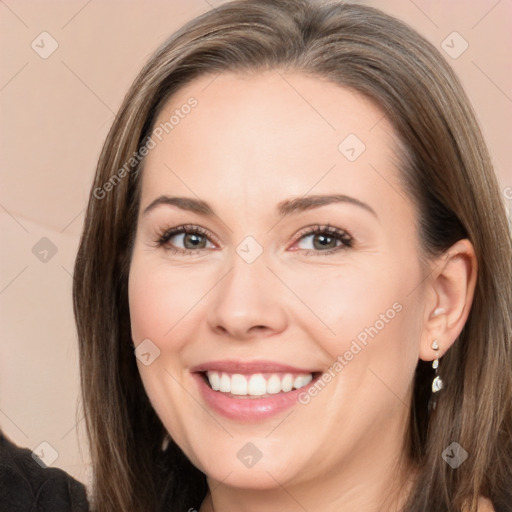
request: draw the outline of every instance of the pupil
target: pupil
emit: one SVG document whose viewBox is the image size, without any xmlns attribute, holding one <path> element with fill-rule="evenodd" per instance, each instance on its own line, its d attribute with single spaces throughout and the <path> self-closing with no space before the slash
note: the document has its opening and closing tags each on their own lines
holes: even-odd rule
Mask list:
<svg viewBox="0 0 512 512">
<path fill-rule="evenodd" d="M 319 238 L 315 237 L 315 241 L 320 239 L 324 240 L 324 242 L 327 240 L 330 240 L 331 242 L 335 239 L 333 237 L 320 234 L 321 235 L 317 235 L 318 237 Z M 322 242 L 321 241 L 319 246 L 321 248 L 325 248 L 328 244 L 329 246 L 329 242 L 325 243 Z M 319 248 L 318 247 L 314 247 L 317 248 Z"/>
<path fill-rule="evenodd" d="M 194 242 L 198 242 L 198 239 L 202 238 L 200 237 L 202 236 L 197 234 L 191 233 L 193 234 L 186 234 L 184 239 L 185 245 L 186 246 L 187 246 L 187 241 L 191 241 L 192 238 L 192 247 L 186 247 L 188 248 L 196 248 L 200 245 L 200 241 L 199 239 L 199 244 Z"/>
</svg>

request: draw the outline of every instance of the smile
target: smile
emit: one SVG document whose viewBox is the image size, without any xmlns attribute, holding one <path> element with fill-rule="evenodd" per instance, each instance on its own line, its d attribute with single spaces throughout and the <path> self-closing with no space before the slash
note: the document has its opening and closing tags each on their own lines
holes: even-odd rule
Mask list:
<svg viewBox="0 0 512 512">
<path fill-rule="evenodd" d="M 294 375 L 290 373 L 278 374 L 274 373 L 270 374 L 257 373 L 251 375 L 235 374 L 213 371 L 207 371 L 206 377 L 212 390 L 227 394 L 239 396 L 255 396 L 262 397 L 266 395 L 271 395 L 283 392 L 289 392 L 293 389 L 299 389 L 303 387 L 313 380 L 313 373 Z"/>
<path fill-rule="evenodd" d="M 297 368 L 277 363 L 260 361 L 246 362 L 219 361 L 196 366 L 191 369 L 191 374 L 199 387 L 199 391 L 207 407 L 214 412 L 235 421 L 242 422 L 252 422 L 266 419 L 292 407 L 297 405 L 298 395 L 316 382 L 322 372 L 309 370 L 304 368 Z"/>
</svg>

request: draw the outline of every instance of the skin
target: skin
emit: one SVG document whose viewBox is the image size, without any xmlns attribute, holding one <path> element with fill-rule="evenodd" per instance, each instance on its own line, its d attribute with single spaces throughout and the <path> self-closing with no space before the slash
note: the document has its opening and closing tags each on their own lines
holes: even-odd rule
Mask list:
<svg viewBox="0 0 512 512">
<path fill-rule="evenodd" d="M 469 313 L 476 276 L 476 261 L 471 243 L 462 240 L 426 266 L 421 263 L 416 208 L 398 182 L 396 134 L 377 106 L 358 94 L 324 80 L 290 72 L 269 71 L 247 76 L 227 72 L 217 77 L 203 76 L 181 89 L 165 107 L 155 125 L 165 121 L 193 95 L 199 104 L 148 154 L 142 174 L 141 203 L 129 280 L 129 300 L 134 344 L 149 338 L 160 349 L 160 356 L 148 367 L 137 361 L 146 392 L 167 430 L 193 463 L 207 475 L 210 490 L 200 511 L 317 511 L 371 512 L 399 510 L 416 473 L 403 455 L 414 371 L 419 358 L 430 361 L 444 355 L 459 334 Z M 398 302 L 402 309 L 307 405 L 298 404 L 270 419 L 256 422 L 232 421 L 207 408 L 189 371 L 194 365 L 220 359 L 263 359 L 306 368 L 326 370 L 349 349 L 354 338 Z M 346 195 L 368 204 L 375 213 L 350 203 L 331 204 L 283 217 L 275 213 L 276 204 L 288 198 L 334 193 Z M 329 224 L 353 235 L 353 244 L 327 256 L 312 234 L 297 238 L 308 227 Z M 194 255 L 172 253 L 170 249 L 195 247 L 178 234 L 163 247 L 157 245 L 160 233 L 185 223 L 200 226 L 210 234 Z M 162 194 L 207 200 L 217 214 L 212 218 L 163 204 L 144 214 L 145 208 Z M 365 142 L 366 150 L 352 163 L 337 149 L 341 141 L 351 132 Z M 264 250 L 250 265 L 236 253 L 237 246 L 250 234 Z M 251 468 L 244 467 L 236 454 L 248 441 L 257 446 L 263 457 Z M 430 346 L 435 338 L 441 345 L 437 353 Z"/>
</svg>

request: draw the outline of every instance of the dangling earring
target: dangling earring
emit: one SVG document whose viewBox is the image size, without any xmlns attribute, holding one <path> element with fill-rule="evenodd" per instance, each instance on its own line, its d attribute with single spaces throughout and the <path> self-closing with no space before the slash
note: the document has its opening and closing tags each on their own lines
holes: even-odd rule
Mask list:
<svg viewBox="0 0 512 512">
<path fill-rule="evenodd" d="M 436 358 L 432 363 L 432 367 L 435 371 L 435 376 L 432 383 L 432 392 L 435 393 L 439 392 L 443 387 L 443 382 L 441 378 L 438 374 L 439 358 Z M 432 342 L 431 348 L 436 351 L 440 350 L 439 349 L 439 345 L 437 339 Z"/>
</svg>

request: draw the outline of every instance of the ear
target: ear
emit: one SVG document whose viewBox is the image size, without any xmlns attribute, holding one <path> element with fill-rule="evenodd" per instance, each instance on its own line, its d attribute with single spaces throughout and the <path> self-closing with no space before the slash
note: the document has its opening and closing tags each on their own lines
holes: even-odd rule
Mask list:
<svg viewBox="0 0 512 512">
<path fill-rule="evenodd" d="M 422 360 L 429 361 L 442 357 L 455 341 L 462 330 L 467 320 L 473 299 L 477 276 L 477 261 L 473 245 L 469 240 L 465 239 L 457 242 L 431 263 L 431 273 L 428 279 L 425 304 L 424 325 L 419 354 Z M 436 339 L 440 349 L 434 351 L 432 344 Z"/>
</svg>

